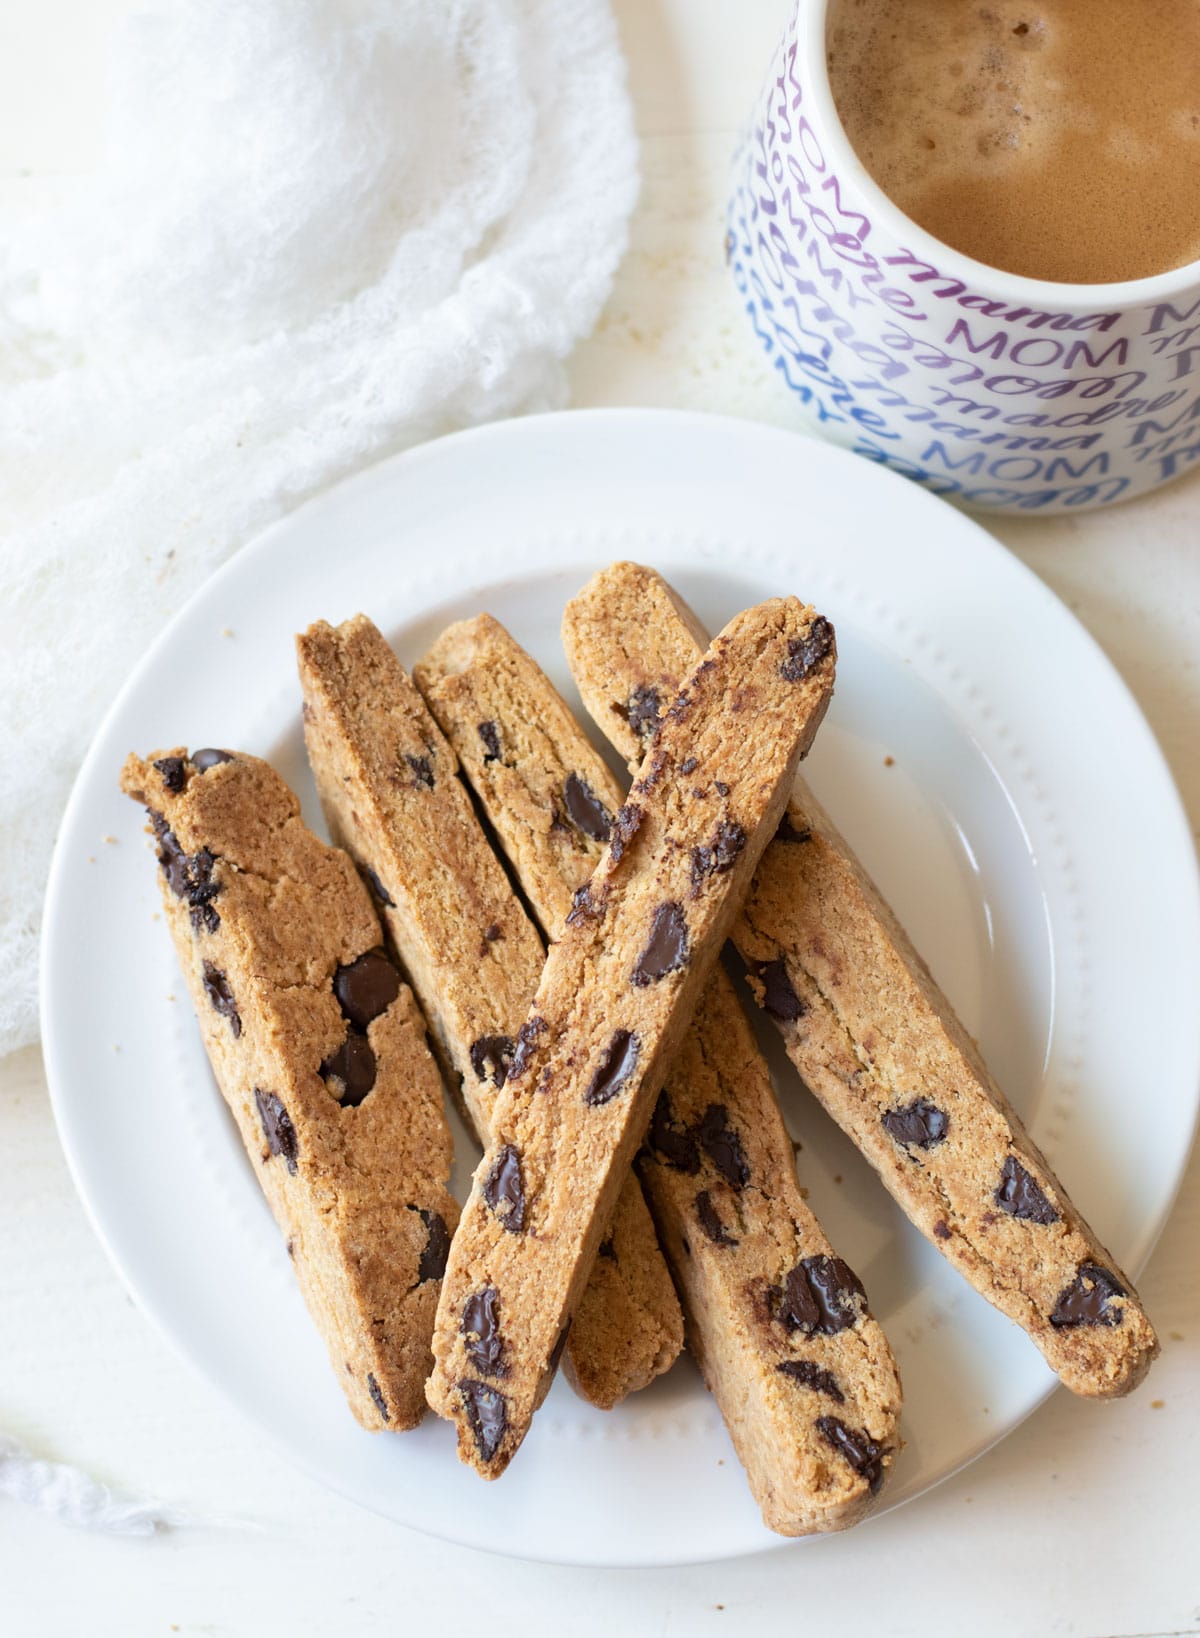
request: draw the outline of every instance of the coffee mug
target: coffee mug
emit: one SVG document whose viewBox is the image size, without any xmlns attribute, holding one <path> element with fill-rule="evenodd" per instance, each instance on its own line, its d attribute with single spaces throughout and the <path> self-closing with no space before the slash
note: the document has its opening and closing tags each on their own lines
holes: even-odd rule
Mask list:
<svg viewBox="0 0 1200 1638">
<path fill-rule="evenodd" d="M 777 371 L 824 435 L 974 509 L 1052 514 L 1096 507 L 1135 497 L 1184 473 L 1200 455 L 1200 263 L 1120 284 L 1067 284 L 1031 279 L 988 267 L 939 242 L 904 215 L 868 175 L 849 142 L 834 106 L 826 64 L 826 20 L 838 0 L 798 0 L 737 161 L 725 249 L 749 317 Z"/>
</svg>

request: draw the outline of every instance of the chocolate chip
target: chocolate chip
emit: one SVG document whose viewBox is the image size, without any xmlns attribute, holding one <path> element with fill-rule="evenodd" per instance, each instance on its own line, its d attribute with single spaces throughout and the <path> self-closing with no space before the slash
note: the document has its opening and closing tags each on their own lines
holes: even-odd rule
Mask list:
<svg viewBox="0 0 1200 1638">
<path fill-rule="evenodd" d="M 184 758 L 172 756 L 156 760 L 153 765 L 160 774 L 164 788 L 170 793 L 179 793 L 185 788 L 187 777 Z"/>
<path fill-rule="evenodd" d="M 500 1147 L 482 1187 L 483 1198 L 505 1228 L 511 1232 L 521 1232 L 524 1228 L 526 1204 L 519 1155 L 515 1147 L 505 1144 Z"/>
<path fill-rule="evenodd" d="M 381 1416 L 385 1422 L 389 1420 L 389 1411 L 383 1394 L 373 1374 L 368 1373 L 366 1380 L 368 1391 Z"/>
<path fill-rule="evenodd" d="M 674 901 L 669 901 L 656 908 L 648 940 L 631 974 L 631 983 L 637 987 L 643 987 L 660 980 L 671 972 L 681 969 L 687 962 L 689 951 L 687 926 L 682 907 Z"/>
<path fill-rule="evenodd" d="M 491 1078 L 496 1088 L 501 1088 L 505 1083 L 514 1053 L 515 1043 L 511 1037 L 504 1035 L 479 1037 L 469 1048 L 470 1062 L 477 1078 L 481 1080 Z"/>
<path fill-rule="evenodd" d="M 483 939 L 485 944 L 490 944 L 503 938 L 503 932 L 500 923 L 492 922 L 484 931 Z"/>
<path fill-rule="evenodd" d="M 694 772 L 698 764 L 698 759 L 693 756 L 688 756 L 680 765 L 680 775 L 687 776 Z"/>
<path fill-rule="evenodd" d="M 362 866 L 362 870 L 377 901 L 381 904 L 388 907 L 394 907 L 395 902 L 382 884 L 377 874 L 370 867 Z"/>
<path fill-rule="evenodd" d="M 297 1134 L 285 1106 L 277 1095 L 255 1088 L 254 1095 L 257 1109 L 271 1157 L 283 1155 L 289 1174 L 295 1174 L 297 1168 L 298 1146 Z"/>
<path fill-rule="evenodd" d="M 613 1239 L 611 1235 L 600 1244 L 598 1251 L 598 1255 L 603 1258 L 613 1261 L 614 1263 L 618 1261 Z"/>
<path fill-rule="evenodd" d="M 190 905 L 190 922 L 197 932 L 202 927 L 209 932 L 215 932 L 220 924 L 220 918 L 212 903 L 220 891 L 220 885 L 212 880 L 216 857 L 205 847 L 193 855 L 187 855 L 162 815 L 152 810 L 148 811 L 158 844 L 157 857 L 171 891 Z"/>
<path fill-rule="evenodd" d="M 215 932 L 220 926 L 220 916 L 211 903 L 202 903 L 192 908 L 189 914 L 190 922 L 194 930 L 198 931 L 202 929 L 210 934 Z"/>
<path fill-rule="evenodd" d="M 364 1029 L 391 1006 L 400 992 L 400 975 L 382 948 L 368 951 L 351 963 L 337 968 L 333 981 L 334 994 L 345 1017 L 360 1029 Z"/>
<path fill-rule="evenodd" d="M 790 640 L 788 644 L 788 658 L 780 667 L 781 674 L 788 682 L 798 682 L 804 679 L 820 661 L 830 653 L 834 645 L 834 627 L 823 617 L 819 616 L 813 620 L 805 637 Z"/>
<path fill-rule="evenodd" d="M 730 788 L 729 785 L 720 780 L 714 780 L 714 788 L 722 798 L 728 797 Z"/>
<path fill-rule="evenodd" d="M 821 1255 L 803 1259 L 787 1276 L 782 1287 L 773 1287 L 769 1294 L 774 1315 L 789 1331 L 800 1330 L 810 1335 L 816 1332 L 833 1335 L 854 1325 L 866 1310 L 864 1289 L 854 1273 L 841 1259 Z"/>
<path fill-rule="evenodd" d="M 613 822 L 613 832 L 610 843 L 611 862 L 618 863 L 640 827 L 644 816 L 643 810 L 637 803 L 627 803 L 619 809 Z"/>
<path fill-rule="evenodd" d="M 700 1225 L 711 1242 L 721 1247 L 733 1247 L 738 1245 L 739 1241 L 728 1234 L 714 1205 L 709 1191 L 701 1190 L 696 1197 L 695 1204 Z"/>
<path fill-rule="evenodd" d="M 691 850 L 691 879 L 694 892 L 698 892 L 704 880 L 709 876 L 727 872 L 733 865 L 746 844 L 746 835 L 742 826 L 724 820 L 718 827 L 710 844 L 704 847 L 696 847 Z"/>
<path fill-rule="evenodd" d="M 1001 1175 L 1001 1180 L 994 1196 L 995 1203 L 1005 1212 L 1014 1217 L 1030 1221 L 1040 1225 L 1048 1225 L 1058 1221 L 1059 1215 L 1029 1171 L 1011 1154 L 1006 1157 Z"/>
<path fill-rule="evenodd" d="M 778 1364 L 776 1370 L 818 1393 L 822 1393 L 839 1403 L 844 1403 L 844 1396 L 833 1374 L 821 1368 L 810 1360 L 788 1360 Z"/>
<path fill-rule="evenodd" d="M 372 1090 L 376 1082 L 377 1066 L 375 1054 L 365 1034 L 351 1026 L 342 1044 L 319 1065 L 319 1073 L 324 1080 L 332 1082 L 335 1095 L 342 1107 L 358 1107 Z"/>
<path fill-rule="evenodd" d="M 621 1091 L 636 1070 L 641 1044 L 637 1035 L 627 1030 L 620 1029 L 615 1031 L 601 1058 L 584 1098 L 585 1105 L 594 1106 L 603 1105 L 610 1101 Z"/>
<path fill-rule="evenodd" d="M 573 893 L 572 906 L 566 917 L 567 925 L 581 925 L 587 922 L 601 919 L 603 915 L 603 900 L 594 899 L 590 890 L 590 883 L 584 883 Z"/>
<path fill-rule="evenodd" d="M 538 1038 L 546 1027 L 544 1019 L 535 1015 L 526 1021 L 519 1029 L 516 1044 L 508 1069 L 507 1080 L 512 1081 L 518 1079 L 527 1068 Z"/>
<path fill-rule="evenodd" d="M 828 1444 L 834 1448 L 869 1485 L 872 1494 L 877 1492 L 883 1480 L 883 1457 L 889 1452 L 872 1440 L 864 1431 L 851 1428 L 837 1418 L 827 1416 L 816 1419 L 815 1426 Z"/>
<path fill-rule="evenodd" d="M 477 724 L 477 731 L 485 750 L 484 763 L 500 759 L 502 755 L 497 722 L 489 720 Z"/>
<path fill-rule="evenodd" d="M 239 1038 L 242 1031 L 241 1019 L 225 973 L 206 959 L 203 963 L 203 987 L 214 1010 L 229 1019 L 233 1038 Z"/>
<path fill-rule="evenodd" d="M 696 1139 L 689 1128 L 680 1128 L 675 1124 L 672 1107 L 665 1091 L 658 1098 L 649 1129 L 648 1142 L 651 1149 L 676 1170 L 693 1176 L 700 1170 L 700 1160 Z"/>
<path fill-rule="evenodd" d="M 465 1378 L 458 1384 L 465 1412 L 481 1459 L 487 1462 L 493 1458 L 501 1443 L 507 1426 L 507 1405 L 503 1395 L 488 1385 Z"/>
<path fill-rule="evenodd" d="M 949 1127 L 949 1116 L 927 1099 L 917 1099 L 907 1105 L 888 1110 L 882 1116 L 882 1124 L 893 1139 L 900 1145 L 928 1150 L 945 1140 Z"/>
<path fill-rule="evenodd" d="M 724 1104 L 709 1104 L 694 1130 L 700 1145 L 722 1176 L 736 1189 L 742 1189 L 750 1179 L 750 1169 L 745 1159 L 737 1132 L 729 1125 L 727 1109 Z"/>
<path fill-rule="evenodd" d="M 421 1208 L 409 1208 L 417 1210 L 427 1230 L 427 1239 L 418 1264 L 418 1283 L 441 1279 L 444 1275 L 450 1247 L 450 1235 L 443 1217 L 438 1213 Z"/>
<path fill-rule="evenodd" d="M 1111 1271 L 1091 1263 L 1082 1263 L 1079 1268 L 1074 1281 L 1061 1292 L 1050 1318 L 1051 1325 L 1057 1328 L 1097 1325 L 1111 1326 L 1123 1324 L 1123 1310 L 1109 1307 L 1111 1297 L 1127 1297 L 1128 1291 Z"/>
<path fill-rule="evenodd" d="M 951 1236 L 951 1230 L 944 1220 L 938 1219 L 933 1226 L 933 1232 L 935 1237 L 941 1240 L 948 1240 Z"/>
<path fill-rule="evenodd" d="M 592 840 L 608 841 L 611 830 L 611 816 L 587 783 L 574 772 L 567 776 L 563 789 L 563 798 L 569 819 L 581 833 Z"/>
<path fill-rule="evenodd" d="M 780 1021 L 787 1022 L 801 1019 L 808 1010 L 806 1003 L 799 998 L 792 984 L 782 957 L 761 964 L 758 969 L 758 976 L 765 988 L 761 1004 L 768 1014 Z"/>
<path fill-rule="evenodd" d="M 213 767 L 233 760 L 233 754 L 222 749 L 212 748 L 203 748 L 196 751 L 191 755 L 190 760 L 195 770 L 200 773 L 204 773 Z"/>
<path fill-rule="evenodd" d="M 286 1242 L 286 1249 L 289 1259 L 294 1260 L 295 1254 L 294 1239 L 289 1237 Z"/>
<path fill-rule="evenodd" d="M 485 1375 L 502 1376 L 507 1374 L 504 1362 L 504 1346 L 499 1327 L 499 1295 L 494 1287 L 488 1286 L 470 1296 L 464 1306 L 460 1329 L 464 1339 L 465 1350 L 475 1366 Z"/>
<path fill-rule="evenodd" d="M 405 752 L 404 759 L 412 772 L 414 787 L 423 788 L 433 790 L 435 782 L 432 765 L 429 756 L 415 756 Z"/>
<path fill-rule="evenodd" d="M 812 838 L 812 831 L 806 827 L 798 829 L 791 823 L 790 810 L 786 810 L 776 833 L 775 840 L 783 843 L 802 844 L 810 842 Z"/>
<path fill-rule="evenodd" d="M 657 690 L 647 684 L 635 689 L 622 713 L 629 725 L 642 741 L 649 740 L 657 726 L 661 703 Z"/>
</svg>

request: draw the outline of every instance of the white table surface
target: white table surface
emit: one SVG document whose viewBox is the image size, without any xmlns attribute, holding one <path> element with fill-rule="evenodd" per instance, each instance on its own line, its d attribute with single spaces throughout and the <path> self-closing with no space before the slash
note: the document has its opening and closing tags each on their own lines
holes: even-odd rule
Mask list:
<svg viewBox="0 0 1200 1638">
<path fill-rule="evenodd" d="M 208 1523 L 136 1543 L 70 1533 L 36 1513 L 0 1500 L 0 1633 L 17 1638 L 137 1638 L 168 1633 L 340 1638 L 421 1628 L 646 1635 L 790 1631 L 992 1638 L 1074 1633 L 1085 1638 L 1200 1632 L 1197 1471 L 1200 1467 L 1200 1167 L 1194 1155 L 1181 1196 L 1140 1286 L 1165 1348 L 1146 1389 L 1113 1407 L 1081 1403 L 1062 1391 L 982 1461 L 909 1507 L 844 1536 L 710 1567 L 631 1572 L 580 1571 L 510 1562 L 436 1542 L 365 1514 L 292 1469 L 167 1346 L 134 1308 L 87 1226 L 59 1150 L 37 1051 L 0 1062 L 0 1424 L 47 1456 L 82 1464 L 115 1485 L 156 1494 Z M 722 265 L 722 222 L 729 154 L 785 17 L 789 0 L 617 0 L 643 143 L 644 186 L 630 250 L 601 327 L 572 363 L 574 403 L 680 405 L 793 424 L 792 404 L 764 366 Z M 992 523 L 996 533 L 1076 611 L 1124 675 L 1162 743 L 1194 822 L 1200 824 L 1200 473 L 1153 498 L 1096 517 Z M 0 188 L 5 202 L 42 197 L 58 176 L 87 167 L 101 125 L 103 42 L 128 0 L 41 0 L 0 8 Z"/>
</svg>

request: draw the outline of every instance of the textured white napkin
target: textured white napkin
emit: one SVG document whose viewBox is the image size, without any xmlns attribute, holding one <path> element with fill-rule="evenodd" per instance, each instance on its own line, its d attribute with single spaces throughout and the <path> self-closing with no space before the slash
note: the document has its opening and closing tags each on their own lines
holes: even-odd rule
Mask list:
<svg viewBox="0 0 1200 1638">
<path fill-rule="evenodd" d="M 111 148 L 101 176 L 50 218 L 0 224 L 0 1053 L 34 1038 L 37 919 L 53 834 L 71 778 L 102 710 L 158 628 L 215 565 L 266 523 L 323 485 L 389 452 L 448 429 L 562 401 L 561 359 L 597 319 L 623 248 L 636 189 L 636 149 L 623 65 L 607 0 L 153 0 L 124 28 L 114 57 Z"/>
<path fill-rule="evenodd" d="M 161 1529 L 200 1522 L 150 1500 L 122 1497 L 72 1466 L 37 1459 L 14 1438 L 0 1433 L 0 1495 L 37 1507 L 66 1524 L 86 1530 L 147 1537 Z"/>
</svg>

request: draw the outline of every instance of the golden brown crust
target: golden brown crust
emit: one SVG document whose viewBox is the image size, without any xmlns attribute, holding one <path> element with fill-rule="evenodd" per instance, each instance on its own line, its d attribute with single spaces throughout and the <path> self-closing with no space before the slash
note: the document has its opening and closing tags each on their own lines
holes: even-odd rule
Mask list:
<svg viewBox="0 0 1200 1638">
<path fill-rule="evenodd" d="M 297 640 L 309 755 L 331 832 L 376 879 L 392 903 L 380 906 L 387 928 L 430 1021 L 438 1052 L 481 1142 L 486 1143 L 500 1086 L 544 965 L 544 947 L 479 825 L 451 749 L 389 646 L 371 622 L 360 616 L 335 629 L 319 621 Z M 671 1366 L 683 1346 L 683 1318 L 640 1188 L 630 1172 L 622 1190 L 619 1209 L 628 1254 L 620 1269 L 602 1269 L 581 1308 L 566 1362 L 573 1383 L 589 1401 L 607 1410 Z"/>
<path fill-rule="evenodd" d="M 125 763 L 121 789 L 147 806 L 158 845 L 164 908 L 212 1066 L 291 1254 L 302 1291 L 355 1416 L 368 1429 L 412 1427 L 421 1419 L 439 1277 L 459 1210 L 445 1188 L 452 1156 L 439 1074 L 426 1046 L 424 1023 L 411 993 L 382 955 L 379 923 L 349 859 L 305 829 L 295 796 L 267 764 L 244 754 L 214 763 L 180 748 Z M 362 957 L 376 981 L 365 994 L 346 970 Z M 352 1034 L 356 1069 L 342 1055 Z"/>
<path fill-rule="evenodd" d="M 788 1536 L 846 1528 L 866 1512 L 898 1446 L 899 1379 L 886 1340 L 799 1192 L 791 1146 L 766 1068 L 732 984 L 719 965 L 709 979 L 665 1086 L 637 1165 L 688 1316 L 688 1344 L 717 1400 L 768 1526 Z M 618 813 L 623 790 L 548 679 L 499 623 L 485 615 L 449 628 L 415 669 L 415 676 L 462 766 L 534 912 L 548 929 L 559 927 L 604 851 L 603 816 Z M 790 1275 L 838 1269 L 845 1312 L 791 1322 L 779 1312 Z M 826 1436 L 830 1416 L 861 1432 L 880 1455 L 866 1475 L 857 1472 Z M 595 1271 L 620 1263 L 625 1254 L 619 1227 L 603 1242 Z M 580 822 L 554 826 L 546 817 L 554 805 Z M 477 731 L 480 722 L 491 724 L 486 744 Z"/>
<path fill-rule="evenodd" d="M 833 629 L 792 598 L 763 604 L 731 621 L 680 691 L 624 808 L 614 819 L 612 839 L 548 958 L 518 1054 L 493 1115 L 493 1139 L 479 1167 L 451 1254 L 435 1331 L 435 1367 L 427 1390 L 432 1407 L 458 1427 L 460 1456 L 488 1478 L 501 1473 L 523 1438 L 553 1375 L 557 1351 L 609 1224 L 617 1188 L 642 1137 L 651 1107 L 764 845 L 777 822 L 799 757 L 806 751 L 828 701 L 834 665 Z M 721 864 L 696 872 L 696 855 L 719 844 Z"/>
<path fill-rule="evenodd" d="M 766 851 L 734 937 L 757 998 L 773 1013 L 791 1058 L 806 1083 L 864 1153 L 911 1220 L 986 1298 L 1026 1330 L 1068 1387 L 1085 1396 L 1110 1397 L 1128 1392 L 1141 1380 L 1158 1350 L 1157 1338 L 1134 1290 L 1078 1212 L 989 1075 L 969 1038 L 881 896 L 803 783 L 798 781 L 782 833 Z M 695 661 L 699 643 L 662 578 L 636 564 L 618 564 L 598 575 L 567 608 L 563 633 L 571 668 L 590 713 L 623 756 L 635 762 L 655 725 L 646 691 L 663 697 Z"/>
</svg>

